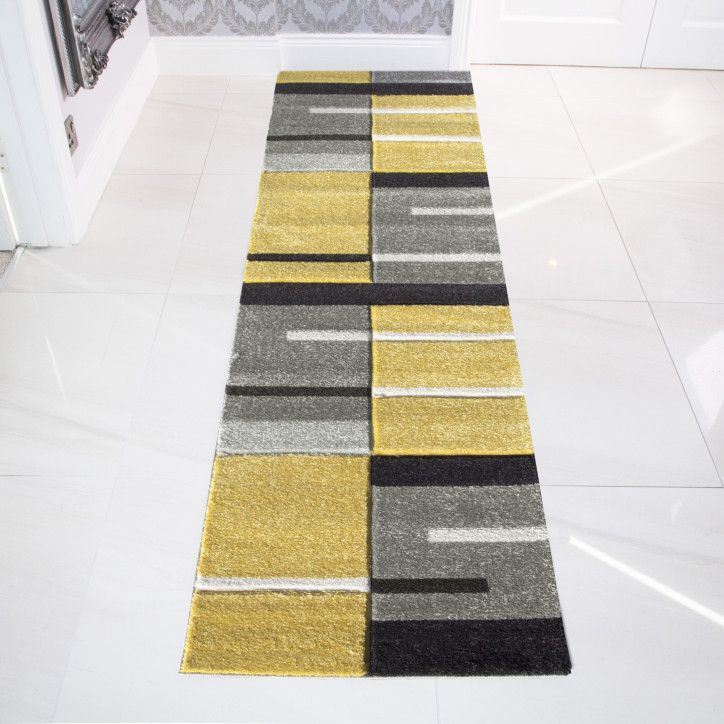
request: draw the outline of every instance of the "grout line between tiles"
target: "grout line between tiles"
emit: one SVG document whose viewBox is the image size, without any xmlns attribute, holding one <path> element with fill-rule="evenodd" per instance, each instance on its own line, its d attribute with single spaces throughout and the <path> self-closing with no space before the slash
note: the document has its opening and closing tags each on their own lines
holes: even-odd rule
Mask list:
<svg viewBox="0 0 724 724">
<path fill-rule="evenodd" d="M 707 74 L 706 79 L 713 88 L 715 93 L 723 100 L 724 100 L 724 92 L 720 91 L 716 84 L 714 82 L 712 78 Z"/>
<path fill-rule="evenodd" d="M 656 326 L 665 349 L 685 397 L 687 403 L 701 436 L 711 463 L 719 481 L 721 487 L 724 487 L 724 479 L 716 463 L 714 456 L 685 386 L 671 351 L 639 275 L 619 225 L 600 180 L 594 170 L 594 175 L 600 192 L 603 198 L 611 218 L 641 289 L 650 314 Z M 551 74 L 552 79 L 568 117 L 590 165 L 592 164 L 566 103 L 555 80 Z"/>
</svg>

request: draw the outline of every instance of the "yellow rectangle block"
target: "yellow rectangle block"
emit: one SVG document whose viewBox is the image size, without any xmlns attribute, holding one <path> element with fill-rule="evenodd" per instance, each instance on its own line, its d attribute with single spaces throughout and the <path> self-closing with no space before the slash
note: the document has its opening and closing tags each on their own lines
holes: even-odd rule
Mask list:
<svg viewBox="0 0 724 724">
<path fill-rule="evenodd" d="M 509 306 L 469 305 L 381 305 L 371 307 L 371 323 L 373 331 L 396 332 L 461 333 L 512 333 L 513 329 Z"/>
<path fill-rule="evenodd" d="M 373 146 L 373 170 L 379 172 L 408 172 L 412 173 L 431 172 L 486 172 L 486 167 L 481 143 L 443 141 L 435 142 L 407 141 L 374 141 Z"/>
<path fill-rule="evenodd" d="M 250 244 L 250 253 L 368 253 L 369 241 L 369 214 L 371 194 L 370 174 L 365 172 L 264 172 L 262 176 Z"/>
<path fill-rule="evenodd" d="M 510 341 L 455 342 L 382 341 L 373 343 L 372 380 L 373 387 L 520 387 L 522 383 L 515 342 Z"/>
<path fill-rule="evenodd" d="M 368 596 L 363 593 L 335 592 L 203 592 L 194 593 L 182 667 L 182 672 L 188 673 L 313 676 L 363 676 L 366 672 L 366 648 Z"/>
<path fill-rule="evenodd" d="M 368 575 L 368 458 L 357 456 L 250 455 L 217 457 L 215 461 L 197 575 L 205 577 L 320 578 L 363 577 Z"/>
<path fill-rule="evenodd" d="M 372 398 L 372 413 L 374 437 L 373 453 L 381 455 L 424 455 L 531 454 L 533 450 L 524 398 L 520 397 L 499 398 L 392 397 L 388 398 Z"/>
<path fill-rule="evenodd" d="M 315 282 L 320 283 L 364 283 L 371 282 L 371 265 L 367 262 L 321 262 L 247 261 L 244 276 L 244 282 L 287 283 Z"/>
<path fill-rule="evenodd" d="M 401 95 L 387 96 L 371 95 L 372 112 L 376 109 L 425 109 L 458 108 L 475 110 L 475 100 L 472 94 L 462 95 Z"/>
<path fill-rule="evenodd" d="M 476 114 L 402 114 L 378 114 L 372 116 L 372 133 L 383 135 L 416 135 L 479 136 L 480 132 Z"/>
<path fill-rule="evenodd" d="M 282 71 L 277 76 L 277 83 L 367 83 L 371 82 L 371 72 L 367 71 Z"/>
</svg>

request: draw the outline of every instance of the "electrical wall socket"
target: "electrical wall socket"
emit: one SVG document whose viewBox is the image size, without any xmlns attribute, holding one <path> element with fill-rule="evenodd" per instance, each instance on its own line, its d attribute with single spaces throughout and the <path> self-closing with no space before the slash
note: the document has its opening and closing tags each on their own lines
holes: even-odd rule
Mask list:
<svg viewBox="0 0 724 724">
<path fill-rule="evenodd" d="M 64 124 L 69 148 L 71 155 L 74 153 L 78 146 L 78 138 L 74 122 L 73 116 L 69 115 L 65 120 Z"/>
</svg>

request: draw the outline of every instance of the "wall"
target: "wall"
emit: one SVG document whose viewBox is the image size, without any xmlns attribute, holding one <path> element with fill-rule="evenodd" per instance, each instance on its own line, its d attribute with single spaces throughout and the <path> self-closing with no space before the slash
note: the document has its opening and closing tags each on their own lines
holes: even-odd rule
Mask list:
<svg viewBox="0 0 724 724">
<path fill-rule="evenodd" d="M 141 1 L 137 6 L 138 15 L 133 21 L 125 36 L 114 43 L 110 49 L 108 66 L 101 75 L 95 87 L 91 90 L 81 88 L 75 96 L 67 96 L 63 87 L 59 84 L 64 117 L 69 114 L 73 115 L 79 141 L 79 146 L 72 158 L 74 167 L 77 173 L 81 170 L 107 120 L 108 115 L 131 77 L 149 42 L 149 28 L 145 4 Z"/>
<path fill-rule="evenodd" d="M 267 36 L 279 33 L 369 33 L 446 35 L 451 31 L 454 0 L 148 0 L 148 11 L 152 34 L 170 36 L 238 35 L 245 36 Z"/>
<path fill-rule="evenodd" d="M 158 74 L 155 52 L 150 40 L 143 7 L 127 37 L 113 47 L 109 66 L 101 77 L 96 89 L 79 93 L 76 97 L 66 98 L 58 67 L 58 61 L 45 0 L 0 0 L 0 132 L 7 161 L 4 179 L 8 186 L 20 243 L 32 246 L 67 246 L 81 240 L 101 195 Z M 69 110 L 77 120 L 81 146 L 74 157 L 70 156 L 63 123 Z"/>
</svg>

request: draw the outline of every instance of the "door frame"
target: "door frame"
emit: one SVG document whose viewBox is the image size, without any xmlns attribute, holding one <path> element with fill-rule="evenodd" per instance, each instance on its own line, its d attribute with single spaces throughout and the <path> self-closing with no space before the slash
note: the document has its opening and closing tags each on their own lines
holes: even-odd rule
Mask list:
<svg viewBox="0 0 724 724">
<path fill-rule="evenodd" d="M 68 246 L 75 242 L 78 222 L 74 201 L 75 175 L 65 136 L 57 75 L 56 61 L 50 39 L 44 4 L 37 0 L 4 0 L 0 5 L 0 130 L 6 169 L 3 176 L 11 208 L 18 246 Z"/>
<path fill-rule="evenodd" d="M 469 66 L 469 36 L 474 20 L 475 4 L 470 0 L 455 0 L 453 7 L 453 17 L 451 31 L 449 69 L 454 70 L 467 70 Z"/>
</svg>

